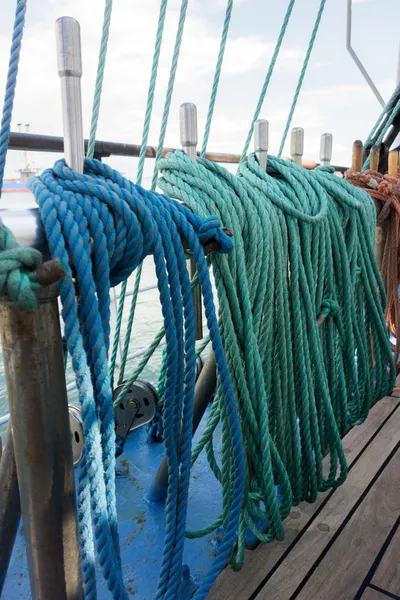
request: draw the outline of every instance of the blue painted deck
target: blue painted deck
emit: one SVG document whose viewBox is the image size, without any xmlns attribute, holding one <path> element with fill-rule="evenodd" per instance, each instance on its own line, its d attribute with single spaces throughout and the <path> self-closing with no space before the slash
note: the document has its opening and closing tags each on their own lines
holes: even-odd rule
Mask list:
<svg viewBox="0 0 400 600">
<path fill-rule="evenodd" d="M 117 500 L 123 571 L 128 590 L 131 596 L 138 600 L 150 600 L 156 590 L 164 543 L 164 504 L 150 504 L 145 498 L 164 453 L 163 443 L 147 443 L 147 431 L 144 427 L 133 432 L 128 439 L 123 454 L 118 461 Z M 220 514 L 221 507 L 221 487 L 212 474 L 203 453 L 192 470 L 189 507 L 187 525 L 187 529 L 200 529 Z M 31 597 L 30 591 L 23 531 L 21 526 L 18 534 L 3 593 L 4 600 L 27 600 Z M 184 563 L 189 566 L 191 578 L 201 579 L 211 566 L 215 553 L 215 534 L 199 540 L 185 540 Z M 100 574 L 99 579 L 99 600 L 110 598 Z M 194 586 L 191 579 L 181 600 L 189 599 Z M 217 442 L 216 447 L 217 460 L 220 455 L 220 448 Z M 195 439 L 202 433 L 201 425 Z"/>
</svg>

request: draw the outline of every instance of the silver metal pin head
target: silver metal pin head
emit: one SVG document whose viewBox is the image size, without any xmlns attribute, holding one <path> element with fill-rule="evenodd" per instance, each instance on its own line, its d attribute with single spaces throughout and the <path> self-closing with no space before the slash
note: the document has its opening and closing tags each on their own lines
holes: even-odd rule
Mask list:
<svg viewBox="0 0 400 600">
<path fill-rule="evenodd" d="M 320 146 L 320 163 L 322 166 L 326 165 L 330 165 L 332 157 L 332 148 L 333 138 L 332 134 L 328 133 L 324 133 L 321 137 Z"/>
<path fill-rule="evenodd" d="M 81 41 L 80 34 L 80 26 L 77 20 L 71 17 L 60 17 L 56 22 L 57 65 L 60 77 L 68 76 L 73 77 L 82 77 Z"/>
<path fill-rule="evenodd" d="M 302 158 L 304 149 L 304 129 L 300 127 L 292 128 L 291 135 L 291 159 L 297 164 L 301 166 L 302 162 Z"/>
<path fill-rule="evenodd" d="M 267 162 L 267 156 L 269 141 L 269 125 L 268 120 L 260 119 L 255 122 L 254 127 L 254 150 L 259 164 L 262 170 L 266 170 Z"/>
<path fill-rule="evenodd" d="M 84 148 L 81 92 L 82 58 L 81 53 L 80 24 L 72 17 L 61 17 L 56 22 L 56 32 L 57 62 L 61 85 L 62 109 L 64 140 L 64 153 L 67 166 L 82 174 L 84 165 Z"/>
<path fill-rule="evenodd" d="M 191 103 L 185 103 L 180 106 L 180 139 L 182 148 L 190 158 L 196 159 L 197 156 L 196 151 L 198 140 L 197 115 L 197 109 L 195 104 Z"/>
</svg>

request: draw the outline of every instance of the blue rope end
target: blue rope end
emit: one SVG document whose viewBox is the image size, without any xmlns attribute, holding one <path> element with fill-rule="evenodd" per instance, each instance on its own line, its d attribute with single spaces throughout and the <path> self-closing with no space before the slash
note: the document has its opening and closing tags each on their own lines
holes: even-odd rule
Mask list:
<svg viewBox="0 0 400 600">
<path fill-rule="evenodd" d="M 223 231 L 221 222 L 219 218 L 214 216 L 212 216 L 205 219 L 200 226 L 198 232 L 200 242 L 205 245 L 215 240 L 219 243 L 220 247 L 215 251 L 219 253 L 227 253 L 231 252 L 234 246 L 233 239 L 228 234 Z"/>
</svg>

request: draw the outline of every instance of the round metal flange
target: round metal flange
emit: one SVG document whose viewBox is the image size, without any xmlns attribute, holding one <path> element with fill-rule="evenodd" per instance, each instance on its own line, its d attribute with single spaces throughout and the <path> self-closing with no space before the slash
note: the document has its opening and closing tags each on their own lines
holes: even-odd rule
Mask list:
<svg viewBox="0 0 400 600">
<path fill-rule="evenodd" d="M 79 408 L 73 405 L 69 405 L 69 416 L 71 435 L 72 443 L 73 459 L 73 463 L 75 466 L 78 465 L 82 457 L 83 447 L 84 442 L 83 433 L 83 426 L 82 421 L 81 412 Z"/>
<path fill-rule="evenodd" d="M 149 383 L 139 379 L 131 385 L 126 394 L 122 402 L 114 409 L 114 413 L 116 428 L 116 433 L 124 438 L 128 432 L 148 423 L 155 417 L 158 396 L 154 387 Z M 124 382 L 113 391 L 113 402 L 117 399 L 125 384 Z"/>
</svg>

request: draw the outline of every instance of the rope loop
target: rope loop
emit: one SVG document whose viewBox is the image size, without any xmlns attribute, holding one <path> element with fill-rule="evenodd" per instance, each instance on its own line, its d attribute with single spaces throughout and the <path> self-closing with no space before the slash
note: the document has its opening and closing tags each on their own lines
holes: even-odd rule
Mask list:
<svg viewBox="0 0 400 600">
<path fill-rule="evenodd" d="M 267 172 L 261 169 L 253 153 L 234 176 L 222 167 L 203 158 L 193 161 L 179 151 L 158 162 L 161 174 L 158 184 L 164 192 L 184 202 L 203 217 L 218 215 L 233 233 L 234 249 L 226 257 L 214 254 L 210 257 L 218 295 L 219 321 L 238 408 L 246 451 L 246 494 L 243 502 L 236 552 L 229 558 L 236 571 L 243 564 L 246 529 L 264 543 L 283 536 L 283 521 L 292 507 L 303 500 L 314 502 L 318 492 L 342 485 L 348 472 L 341 437 L 349 425 L 364 419 L 373 403 L 391 390 L 394 379 L 393 360 L 383 315 L 384 291 L 374 257 L 375 208 L 369 195 L 335 176 L 331 167 L 308 171 L 290 162 L 268 155 Z M 211 469 L 221 483 L 228 507 L 234 497 L 231 474 L 225 463 L 218 465 L 213 437 L 219 422 L 225 429 L 226 415 L 219 381 L 205 430 L 193 452 L 193 463 L 204 449 Z M 196 538 L 216 530 L 225 519 L 223 510 L 220 516 L 202 529 L 187 532 L 187 537 Z M 222 456 L 230 453 L 230 441 L 223 437 Z M 320 313 L 332 316 L 323 327 L 318 327 Z M 329 455 L 329 473 L 325 473 L 322 460 Z M 373 338 L 374 357 L 369 349 Z"/>
<path fill-rule="evenodd" d="M 340 308 L 339 304 L 336 300 L 330 299 L 324 299 L 324 300 L 321 305 L 321 313 L 327 316 L 331 315 L 332 317 L 336 318 L 339 316 L 340 312 Z"/>
<path fill-rule="evenodd" d="M 233 248 L 233 239 L 223 232 L 221 228 L 222 225 L 220 219 L 216 217 L 209 217 L 204 220 L 198 231 L 200 241 L 204 245 L 213 240 L 215 240 L 221 245 L 217 252 L 222 254 L 229 253 Z"/>
<path fill-rule="evenodd" d="M 299 221 L 315 225 L 320 223 L 327 217 L 328 203 L 325 190 L 316 185 L 316 202 L 309 205 L 308 198 L 310 187 L 307 172 L 293 163 L 274 157 L 268 157 L 267 172 L 262 171 L 254 153 L 250 153 L 247 163 L 241 163 L 239 170 L 239 175 L 244 178 L 268 197 L 273 204 L 288 215 Z"/>
<path fill-rule="evenodd" d="M 150 191 L 132 183 L 110 167 L 93 159 L 85 159 L 84 174 L 76 173 L 61 160 L 29 184 L 38 202 L 51 254 L 66 265 L 67 275 L 60 285 L 66 339 L 76 377 L 82 412 L 85 444 L 78 490 L 80 535 L 85 557 L 94 556 L 94 540 L 105 579 L 115 600 L 127 599 L 122 572 L 116 510 L 115 483 L 115 455 L 121 453 L 121 444 L 116 446 L 110 376 L 107 368 L 110 333 L 110 287 L 124 281 L 149 253 L 153 255 L 158 282 L 166 342 L 166 357 L 163 411 L 163 427 L 170 482 L 167 495 L 165 545 L 157 595 L 161 598 L 167 592 L 173 596 L 180 583 L 191 461 L 191 446 L 194 390 L 196 365 L 193 300 L 182 239 L 186 241 L 196 263 L 212 345 L 223 392 L 226 415 L 226 440 L 231 445 L 224 459 L 224 468 L 230 471 L 234 497 L 226 509 L 223 540 L 206 581 L 214 581 L 235 544 L 244 491 L 244 463 L 240 424 L 217 322 L 207 263 L 201 243 L 219 241 L 221 254 L 233 248 L 232 240 L 221 228 L 220 218 L 203 219 L 186 207 L 165 195 Z M 85 585 L 90 592 L 94 576 L 93 564 L 84 563 Z M 79 309 L 72 275 L 73 271 L 80 291 Z M 93 514 L 93 541 L 89 520 Z M 182 436 L 179 426 L 182 421 Z"/>
</svg>

